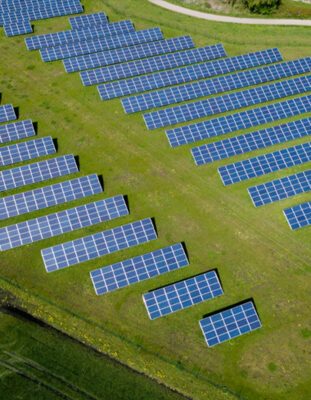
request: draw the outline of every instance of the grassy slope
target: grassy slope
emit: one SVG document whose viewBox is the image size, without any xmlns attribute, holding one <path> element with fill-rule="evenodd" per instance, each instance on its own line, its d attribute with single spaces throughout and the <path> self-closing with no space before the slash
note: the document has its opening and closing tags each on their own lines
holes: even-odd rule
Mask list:
<svg viewBox="0 0 311 400">
<path fill-rule="evenodd" d="M 47 305 L 33 311 L 121 360 L 194 397 L 219 399 L 236 397 L 216 388 L 217 384 L 229 388 L 232 392 L 250 399 L 305 399 L 310 393 L 310 338 L 304 338 L 303 330 L 311 327 L 308 306 L 310 299 L 309 269 L 311 257 L 308 228 L 295 232 L 290 231 L 282 215 L 282 208 L 307 200 L 310 196 L 304 195 L 257 210 L 253 208 L 246 192 L 247 182 L 224 189 L 215 168 L 227 162 L 218 162 L 213 165 L 199 168 L 194 166 L 187 146 L 174 150 L 170 149 L 163 130 L 148 132 L 140 116 L 125 116 L 119 101 L 101 102 L 95 87 L 83 88 L 78 75 L 66 75 L 61 63 L 42 64 L 38 52 L 27 52 L 22 38 L 8 40 L 1 33 L 0 50 L 2 57 L 1 80 L 2 103 L 12 102 L 20 108 L 20 118 L 31 118 L 39 123 L 39 136 L 51 134 L 58 139 L 60 154 L 72 153 L 80 155 L 81 173 L 103 173 L 106 197 L 122 192 L 129 196 L 131 215 L 126 218 L 11 251 L 1 256 L 1 275 L 22 286 L 105 327 L 106 333 L 68 315 L 64 322 L 64 313 Z M 310 43 L 306 28 L 252 27 L 205 22 L 170 13 L 155 7 L 142 0 L 107 1 L 86 2 L 86 12 L 105 10 L 112 21 L 131 17 L 138 29 L 160 25 L 167 37 L 190 33 L 198 46 L 223 42 L 229 56 L 271 47 L 278 46 L 286 60 L 310 55 Z M 159 237 L 157 241 L 50 275 L 45 274 L 39 249 L 90 233 L 148 216 L 155 216 Z M 92 269 L 177 242 L 185 240 L 191 261 L 191 267 L 99 298 L 95 296 L 88 275 Z M 149 290 L 215 267 L 219 270 L 225 292 L 224 296 L 168 317 L 149 322 L 140 295 Z M 205 345 L 197 322 L 204 314 L 253 296 L 263 323 L 263 329 L 212 349 Z M 70 26 L 65 18 L 36 22 L 36 33 L 56 31 Z M 307 168 L 301 166 L 282 173 L 270 175 L 268 179 Z M 266 181 L 264 177 L 252 181 L 252 185 Z M 63 206 L 52 210 L 67 208 Z"/>
</svg>

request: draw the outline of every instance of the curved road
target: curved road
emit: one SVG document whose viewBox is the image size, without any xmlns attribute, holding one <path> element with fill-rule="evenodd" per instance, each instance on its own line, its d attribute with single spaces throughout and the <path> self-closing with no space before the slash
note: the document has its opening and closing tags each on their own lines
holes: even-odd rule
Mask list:
<svg viewBox="0 0 311 400">
<path fill-rule="evenodd" d="M 234 17 L 212 14 L 207 13 L 198 11 L 173 4 L 163 0 L 148 0 L 149 2 L 169 10 L 182 14 L 211 21 L 231 23 L 247 24 L 264 25 L 280 25 L 303 26 L 311 26 L 311 20 L 287 19 L 272 19 L 250 18 L 244 18 Z"/>
</svg>

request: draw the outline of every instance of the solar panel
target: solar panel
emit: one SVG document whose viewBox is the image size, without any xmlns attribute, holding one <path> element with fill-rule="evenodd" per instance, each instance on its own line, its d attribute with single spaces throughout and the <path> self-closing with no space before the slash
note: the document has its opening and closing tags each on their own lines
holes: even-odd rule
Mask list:
<svg viewBox="0 0 311 400">
<path fill-rule="evenodd" d="M 16 119 L 16 116 L 15 111 L 12 104 L 10 104 L 6 105 L 0 106 L 0 123 L 5 122 L 11 121 Z"/>
<path fill-rule="evenodd" d="M 149 218 L 98 233 L 42 250 L 41 253 L 45 266 L 47 272 L 51 272 L 60 269 L 102 256 L 127 248 L 153 240 L 158 238 L 151 219 Z"/>
<path fill-rule="evenodd" d="M 143 114 L 146 125 L 149 130 L 184 122 L 200 118 L 207 116 L 257 104 L 293 95 L 298 93 L 302 93 L 311 90 L 311 75 L 301 77 L 249 89 L 199 101 Z"/>
<path fill-rule="evenodd" d="M 107 35 L 116 35 L 129 32 L 133 32 L 135 30 L 133 25 L 130 20 L 126 20 L 104 25 L 99 25 L 92 27 L 86 27 L 80 30 L 71 30 L 47 34 L 29 37 L 25 39 L 28 50 L 33 50 L 76 42 L 103 37 Z"/>
<path fill-rule="evenodd" d="M 59 46 L 41 49 L 40 50 L 41 57 L 43 61 L 51 61 L 85 54 L 94 53 L 100 51 L 129 46 L 136 44 L 160 40 L 164 38 L 160 28 L 154 28 L 130 33 L 114 36 L 109 36 L 96 39 Z"/>
<path fill-rule="evenodd" d="M 252 300 L 245 303 L 228 309 L 222 312 L 216 313 L 209 317 L 203 319 L 199 321 L 200 327 L 203 333 L 206 342 L 209 348 L 216 345 L 259 328 L 262 326 Z"/>
<path fill-rule="evenodd" d="M 311 57 L 306 58 L 265 67 L 241 72 L 239 73 L 201 81 L 165 89 L 158 91 L 150 92 L 122 99 L 122 103 L 124 110 L 127 114 L 182 102 L 219 93 L 224 92 L 271 81 L 305 73 L 311 71 Z"/>
<path fill-rule="evenodd" d="M 70 17 L 69 20 L 72 29 L 80 29 L 81 27 L 98 25 L 108 23 L 108 21 L 107 17 L 104 12 L 99 12 L 101 13 L 98 13 L 83 15 L 75 17 Z"/>
<path fill-rule="evenodd" d="M 255 207 L 258 207 L 264 205 L 297 195 L 303 193 L 307 192 L 311 190 L 311 170 L 307 170 L 293 175 L 288 176 L 268 182 L 263 184 L 248 188 L 248 192 L 250 196 Z"/>
<path fill-rule="evenodd" d="M 21 139 L 31 137 L 36 135 L 33 125 L 31 120 L 24 120 L 26 121 L 21 121 L 0 126 L 0 142 L 1 144 Z"/>
<path fill-rule="evenodd" d="M 311 134 L 311 118 L 305 118 L 305 119 L 294 121 L 280 125 L 275 126 L 227 139 L 199 146 L 191 149 L 192 154 L 197 164 L 200 165 L 212 162 L 217 160 L 224 159 L 240 154 L 242 154 L 259 149 L 268 147 L 277 144 L 282 143 L 302 137 L 307 136 Z"/>
<path fill-rule="evenodd" d="M 89 196 L 100 193 L 103 191 L 97 175 L 94 174 L 51 185 L 20 193 L 2 198 L 0 198 L 0 220 L 20 215 L 39 210 Z"/>
<path fill-rule="evenodd" d="M 311 160 L 311 142 L 310 142 L 287 148 L 239 162 L 217 168 L 224 185 L 228 185 L 256 177 L 276 171 L 278 171 L 296 165 L 302 164 Z"/>
<path fill-rule="evenodd" d="M 305 113 L 311 111 L 311 95 L 296 98 L 241 112 L 217 118 L 172 129 L 165 131 L 171 146 L 175 147 L 183 144 L 190 143 L 208 138 L 213 137 L 259 125 Z M 201 159 L 195 155 L 195 160 L 198 166 L 201 162 Z"/>
<path fill-rule="evenodd" d="M 10 37 L 34 32 L 33 31 L 33 29 L 29 21 L 21 20 L 15 23 L 12 23 L 8 25 L 4 25 L 4 30 L 7 37 Z"/>
<path fill-rule="evenodd" d="M 283 211 L 283 212 L 290 227 L 293 230 L 307 226 L 311 225 L 311 202 L 307 202 L 284 210 Z"/>
<path fill-rule="evenodd" d="M 99 295 L 154 277 L 189 265 L 187 257 L 181 244 L 177 244 L 175 245 L 164 248 L 120 262 L 90 272 L 90 275 L 96 294 Z"/>
<path fill-rule="evenodd" d="M 0 147 L 0 167 L 32 159 L 41 157 L 55 153 L 56 151 L 53 141 L 51 137 L 45 137 L 29 141 L 11 145 L 4 147 Z"/>
<path fill-rule="evenodd" d="M 199 79 L 211 77 L 217 75 L 275 62 L 282 60 L 282 56 L 277 49 L 271 49 L 262 51 L 214 61 L 211 62 L 198 64 L 172 70 L 165 71 L 154 74 L 136 77 L 131 79 L 113 82 L 98 86 L 98 89 L 102 100 L 123 96 L 183 83 Z M 199 55 L 205 52 L 208 47 L 193 50 L 193 55 Z M 201 62 L 206 60 L 200 59 L 192 62 Z"/>
<path fill-rule="evenodd" d="M 193 48 L 194 44 L 190 36 L 183 36 L 180 37 L 157 41 L 134 46 L 121 48 L 114 50 L 101 52 L 65 59 L 63 61 L 64 66 L 67 73 L 109 65 L 137 59 L 145 58 L 162 54 Z"/>
<path fill-rule="evenodd" d="M 3 191 L 43 181 L 57 177 L 77 172 L 78 170 L 73 154 L 46 160 L 31 164 L 25 165 L 11 169 L 0 171 L 0 192 Z"/>
<path fill-rule="evenodd" d="M 0 250 L 3 251 L 21 246 L 52 237 L 79 229 L 129 214 L 123 196 L 115 196 L 115 197 L 90 203 L 37 218 L 32 219 L 27 221 L 1 228 L 0 229 Z"/>
<path fill-rule="evenodd" d="M 147 310 L 150 319 L 152 320 L 186 308 L 224 294 L 217 275 L 215 271 L 211 271 L 192 278 L 187 279 L 171 285 L 155 290 L 143 295 L 143 300 Z"/>
<path fill-rule="evenodd" d="M 196 62 L 208 60 L 226 56 L 223 46 L 221 44 L 198 49 L 194 49 L 183 52 L 174 53 L 141 60 L 133 61 L 128 63 L 113 65 L 103 68 L 88 71 L 84 71 L 80 73 L 82 81 L 85 86 L 106 82 L 138 75 L 146 74 L 146 73 L 159 71 L 184 65 L 188 65 Z"/>
</svg>

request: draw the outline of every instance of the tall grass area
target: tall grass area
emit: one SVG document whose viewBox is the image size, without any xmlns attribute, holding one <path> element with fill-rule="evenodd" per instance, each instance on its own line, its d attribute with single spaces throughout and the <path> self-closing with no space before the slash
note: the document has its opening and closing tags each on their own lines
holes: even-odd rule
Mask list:
<svg viewBox="0 0 311 400">
<path fill-rule="evenodd" d="M 216 168 L 229 162 L 225 160 L 201 167 L 196 167 L 190 154 L 190 145 L 171 150 L 163 129 L 148 132 L 140 114 L 125 116 L 119 99 L 102 103 L 95 87 L 83 87 L 78 74 L 65 74 L 62 62 L 42 63 L 38 52 L 27 52 L 23 37 L 7 39 L 2 31 L 0 38 L 2 104 L 11 103 L 19 107 L 20 119 L 31 118 L 38 123 L 38 136 L 51 135 L 58 140 L 58 153 L 79 155 L 80 175 L 95 173 L 104 175 L 104 197 L 123 193 L 129 197 L 130 216 L 8 251 L 0 255 L 0 285 L 18 297 L 20 305 L 49 323 L 161 382 L 195 399 L 306 400 L 311 394 L 310 351 L 310 318 L 309 305 L 311 300 L 310 281 L 311 262 L 310 227 L 291 233 L 282 213 L 282 209 L 311 199 L 308 193 L 266 207 L 254 208 L 247 194 L 247 187 L 308 168 L 310 163 L 228 187 L 223 187 Z M 285 61 L 311 55 L 309 28 L 245 26 L 207 22 L 172 13 L 152 5 L 144 0 L 84 1 L 86 13 L 105 11 L 111 22 L 131 18 L 138 29 L 160 26 L 167 38 L 191 33 L 197 47 L 222 42 L 229 56 L 275 47 L 279 48 Z M 40 249 L 146 217 L 155 217 L 159 239 L 155 241 L 49 274 L 45 270 L 40 254 Z M 99 297 L 95 295 L 89 276 L 91 270 L 181 241 L 185 241 L 190 261 L 189 267 Z M 226 295 L 154 321 L 149 320 L 141 297 L 144 292 L 217 267 Z M 205 314 L 253 297 L 264 328 L 210 349 L 205 344 L 198 322 Z M 35 22 L 35 34 L 70 29 L 67 17 Z M 1 226 L 46 214 L 46 210 L 3 222 Z M 84 199 L 49 209 L 53 212 L 91 201 Z M 287 143 L 255 152 L 252 156 L 292 145 Z M 249 157 L 245 155 L 234 157 L 230 162 Z M 307 142 L 308 138 L 296 140 L 295 144 Z"/>
</svg>

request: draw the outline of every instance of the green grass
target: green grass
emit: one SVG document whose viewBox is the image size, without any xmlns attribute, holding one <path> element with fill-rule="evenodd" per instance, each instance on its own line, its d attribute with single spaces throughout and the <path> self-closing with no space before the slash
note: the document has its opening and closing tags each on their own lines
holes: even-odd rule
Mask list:
<svg viewBox="0 0 311 400">
<path fill-rule="evenodd" d="M 216 169 L 228 161 L 221 161 L 199 168 L 194 165 L 188 146 L 170 149 L 163 129 L 148 132 L 140 115 L 125 116 L 119 100 L 101 102 L 95 87 L 83 87 L 78 74 L 65 74 L 62 62 L 42 63 L 38 52 L 27 52 L 23 38 L 6 39 L 2 32 L 0 38 L 2 103 L 12 103 L 20 108 L 20 119 L 31 118 L 38 122 L 39 136 L 50 135 L 58 139 L 59 154 L 74 153 L 80 157 L 81 175 L 96 173 L 104 175 L 105 197 L 122 193 L 128 195 L 131 214 L 127 217 L 6 252 L 0 256 L 1 285 L 19 297 L 21 305 L 48 322 L 136 369 L 196 399 L 234 399 L 305 400 L 310 397 L 311 378 L 309 360 L 310 339 L 302 334 L 302 330 L 311 328 L 309 315 L 311 250 L 309 228 L 291 232 L 282 214 L 284 208 L 310 199 L 307 193 L 257 210 L 253 207 L 247 193 L 248 182 L 224 188 Z M 309 29 L 295 27 L 245 26 L 207 22 L 171 13 L 141 0 L 95 0 L 86 4 L 86 12 L 105 11 L 112 21 L 131 18 L 137 29 L 160 26 L 166 38 L 190 33 L 198 47 L 222 42 L 230 56 L 277 46 L 286 60 L 310 55 Z M 40 255 L 42 248 L 145 217 L 155 217 L 159 239 L 148 244 L 120 252 L 52 274 L 46 274 Z M 191 263 L 190 267 L 99 297 L 95 296 L 89 277 L 89 270 L 185 240 Z M 213 268 L 218 268 L 225 292 L 224 296 L 154 321 L 149 320 L 140 296 L 147 291 Z M 211 349 L 206 348 L 198 323 L 202 316 L 250 297 L 254 298 L 264 328 Z M 66 18 L 35 22 L 36 34 L 70 28 Z M 308 164 L 252 180 L 252 185 L 308 168 Z M 41 215 L 47 211 L 10 220 L 2 225 Z M 279 367 L 272 374 L 268 367 L 271 362 Z M 66 205 L 51 208 L 49 212 L 65 209 Z M 270 149 L 274 150 L 289 146 L 283 144 Z M 268 150 L 260 150 L 251 155 L 263 154 Z M 294 142 L 298 144 L 309 140 L 305 138 Z M 232 161 L 244 158 L 238 155 Z M 71 206 L 83 203 L 77 200 Z"/>
</svg>

